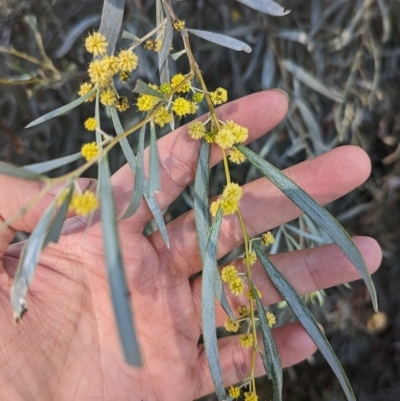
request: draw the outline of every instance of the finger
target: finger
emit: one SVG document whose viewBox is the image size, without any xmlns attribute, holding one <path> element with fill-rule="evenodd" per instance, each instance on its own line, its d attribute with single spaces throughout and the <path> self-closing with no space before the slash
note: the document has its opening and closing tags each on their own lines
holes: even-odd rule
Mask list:
<svg viewBox="0 0 400 401">
<path fill-rule="evenodd" d="M 362 149 L 352 146 L 343 146 L 311 160 L 305 161 L 283 171 L 287 175 L 320 204 L 325 204 L 342 196 L 361 184 L 367 179 L 370 171 L 370 162 L 368 156 Z M 301 215 L 302 211 L 266 178 L 262 178 L 243 186 L 243 196 L 240 202 L 240 208 L 248 233 L 252 237 L 285 223 Z M 195 231 L 194 212 L 190 211 L 169 223 L 167 227 L 171 245 L 168 252 L 164 251 L 165 245 L 158 231 L 148 238 L 158 251 L 163 253 L 170 262 L 171 268 L 190 276 L 201 270 L 201 263 Z M 236 215 L 223 217 L 217 258 L 222 257 L 243 242 L 243 237 L 240 223 Z"/>
<path fill-rule="evenodd" d="M 44 187 L 43 183 L 35 181 L 27 181 L 12 177 L 0 175 L 0 225 L 10 219 L 18 213 L 20 209 L 24 207 L 33 199 L 43 191 Z M 4 254 L 14 236 L 17 231 L 22 231 L 31 233 L 40 219 L 47 206 L 51 203 L 58 190 L 53 189 L 45 194 L 38 203 L 34 204 L 29 210 L 18 219 L 0 231 L 0 256 Z M 86 189 L 90 185 L 91 180 L 87 178 L 79 178 L 78 183 L 82 190 Z"/>
<path fill-rule="evenodd" d="M 161 210 L 165 209 L 182 191 L 194 178 L 200 146 L 200 141 L 192 140 L 187 133 L 187 125 L 185 125 L 158 140 L 161 190 L 156 197 Z M 219 107 L 217 111 L 218 117 L 222 120 L 232 119 L 239 124 L 246 126 L 249 130 L 249 142 L 253 141 L 270 130 L 282 120 L 287 111 L 288 104 L 286 95 L 281 91 L 272 90 L 253 94 Z M 113 185 L 116 193 L 117 207 L 120 212 L 126 209 L 129 202 L 133 186 L 133 175 L 128 165 L 124 165 L 113 177 Z M 142 204 L 135 216 L 135 221 L 146 223 L 152 218 L 151 214 L 146 205 Z M 210 164 L 214 165 L 221 160 L 221 150 L 215 146 L 211 148 Z M 145 150 L 145 166 L 148 166 L 148 150 Z"/>
<path fill-rule="evenodd" d="M 270 260 L 277 267 L 287 280 L 296 290 L 299 295 L 304 295 L 319 290 L 360 279 L 360 275 L 353 265 L 338 247 L 334 244 L 330 244 L 319 247 L 273 255 L 269 255 Z M 253 278 L 256 286 L 262 293 L 262 302 L 264 306 L 278 302 L 283 299 L 267 275 L 260 262 L 256 262 L 252 269 Z M 367 237 L 355 237 L 354 241 L 361 253 L 371 274 L 377 270 L 381 262 L 382 254 L 379 244 L 374 239 Z M 229 291 L 229 286 L 225 286 L 225 290 L 228 300 L 233 312 L 238 316 L 238 308 L 242 305 L 247 305 L 248 301 L 244 295 L 236 296 Z M 201 275 L 191 282 L 196 312 L 201 310 Z M 216 307 L 216 326 L 222 326 L 228 316 L 217 302 Z M 232 263 L 236 266 L 238 270 L 244 272 L 245 268 L 241 260 L 237 260 Z"/>
<path fill-rule="evenodd" d="M 316 346 L 304 329 L 299 323 L 292 323 L 273 330 L 274 339 L 281 359 L 282 367 L 291 366 L 307 358 L 316 351 Z M 228 386 L 233 385 L 248 377 L 250 373 L 252 357 L 252 349 L 241 347 L 238 335 L 223 338 L 218 341 L 219 345 L 219 353 L 223 375 L 224 386 Z M 211 393 L 214 388 L 203 346 L 199 346 L 199 353 L 198 375 L 199 379 L 199 392 L 198 397 Z M 261 358 L 258 353 L 255 365 L 255 376 L 260 376 L 265 374 Z M 258 342 L 261 347 L 262 339 L 258 335 Z"/>
</svg>

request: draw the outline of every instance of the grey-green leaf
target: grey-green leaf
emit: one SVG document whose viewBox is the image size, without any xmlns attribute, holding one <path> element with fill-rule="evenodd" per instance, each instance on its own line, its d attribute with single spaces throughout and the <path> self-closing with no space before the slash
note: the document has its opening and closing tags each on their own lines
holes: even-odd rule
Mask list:
<svg viewBox="0 0 400 401">
<path fill-rule="evenodd" d="M 28 180 L 39 181 L 43 181 L 47 178 L 34 172 L 27 170 L 24 168 L 15 166 L 11 164 L 3 162 L 0 162 L 0 174 L 6 175 L 8 176 L 20 178 Z"/>
<path fill-rule="evenodd" d="M 360 252 L 346 231 L 335 218 L 282 172 L 252 151 L 243 145 L 235 145 L 257 169 L 264 175 L 301 209 L 307 215 L 314 220 L 315 223 L 324 230 L 327 234 L 339 247 L 357 269 L 365 282 L 369 291 L 375 312 L 378 310 L 378 306 L 376 293 L 374 285 L 364 260 Z"/>
<path fill-rule="evenodd" d="M 271 0 L 236 0 L 239 2 L 251 8 L 261 12 L 264 13 L 275 16 L 282 16 L 287 15 L 291 11 L 284 8 L 275 2 Z"/>
<path fill-rule="evenodd" d="M 325 85 L 319 80 L 313 76 L 291 60 L 283 60 L 281 63 L 285 69 L 291 73 L 300 81 L 312 89 L 332 100 L 340 103 L 344 101 L 343 93 L 338 90 L 334 90 L 329 88 Z"/>
<path fill-rule="evenodd" d="M 149 195 L 153 195 L 156 192 L 160 190 L 160 183 L 159 162 L 157 144 L 157 140 L 155 126 L 153 119 L 150 122 L 150 146 L 149 169 L 149 183 L 148 185 Z"/>
<path fill-rule="evenodd" d="M 266 272 L 277 289 L 281 294 L 295 315 L 300 321 L 329 364 L 337 377 L 348 400 L 349 401 L 356 401 L 350 384 L 339 361 L 336 356 L 327 339 L 318 325 L 310 311 L 296 292 L 278 270 L 265 255 L 259 247 L 255 243 L 254 249 L 260 261 Z"/>
<path fill-rule="evenodd" d="M 45 244 L 46 234 L 54 214 L 56 201 L 54 200 L 46 209 L 31 235 L 29 239 L 25 244 L 23 248 L 11 290 L 11 301 L 14 312 L 14 319 L 19 322 L 27 309 L 27 305 L 25 297 L 36 270 L 36 269 L 40 255 Z"/>
<path fill-rule="evenodd" d="M 192 34 L 210 42 L 232 49 L 236 51 L 243 51 L 249 54 L 252 50 L 251 47 L 244 42 L 234 38 L 221 34 L 202 30 L 186 29 Z"/>
<path fill-rule="evenodd" d="M 29 128 L 37 125 L 44 122 L 61 115 L 65 113 L 78 106 L 84 102 L 96 91 L 96 87 L 93 87 L 88 93 L 69 103 L 42 116 L 32 122 L 25 127 L 25 128 Z"/>
<path fill-rule="evenodd" d="M 156 90 L 150 87 L 143 81 L 139 79 L 138 79 L 135 86 L 133 90 L 134 93 L 143 94 L 149 95 L 162 98 L 164 97 L 164 95 Z"/>
<path fill-rule="evenodd" d="M 164 65 L 166 61 L 171 48 L 173 37 L 173 29 L 170 18 L 169 18 L 167 13 L 166 23 L 166 27 L 165 30 L 163 43 L 158 57 L 158 67 L 161 71 L 161 69 Z"/>
<path fill-rule="evenodd" d="M 81 152 L 79 152 L 74 154 L 63 157 L 48 161 L 33 164 L 25 166 L 24 165 L 24 169 L 37 173 L 42 173 L 50 171 L 68 164 L 77 160 L 81 158 L 82 156 Z"/>
<path fill-rule="evenodd" d="M 194 184 L 194 210 L 196 231 L 200 255 L 203 262 L 204 263 L 208 238 L 210 231 L 211 224 L 210 220 L 209 207 L 209 159 L 210 145 L 204 140 L 202 140 L 200 150 L 197 166 Z M 222 307 L 230 318 L 235 321 L 235 318 L 231 309 L 225 293 L 220 275 L 215 262 L 215 294 Z"/>
<path fill-rule="evenodd" d="M 258 316 L 264 347 L 264 351 L 261 355 L 266 372 L 273 384 L 273 401 L 282 401 L 282 389 L 283 377 L 281 361 L 267 318 L 262 304 L 257 292 L 253 287 L 253 294 L 255 298 L 257 306 Z"/>
<path fill-rule="evenodd" d="M 215 303 L 214 299 L 215 267 L 218 243 L 222 220 L 222 212 L 219 208 L 211 227 L 211 230 L 207 244 L 202 277 L 202 323 L 204 346 L 212 378 L 218 399 L 223 401 L 226 396 L 222 375 L 218 351 L 218 345 L 215 324 Z"/>
<path fill-rule="evenodd" d="M 110 177 L 110 171 L 107 156 L 103 156 L 99 162 L 99 193 L 101 208 L 101 217 L 103 232 L 103 242 L 109 282 L 113 307 L 119 334 L 121 340 L 124 356 L 127 363 L 134 366 L 141 366 L 141 357 L 135 329 L 134 330 L 133 316 L 131 306 L 131 295 L 129 292 L 125 277 L 121 253 L 115 213 L 114 198 Z"/>
</svg>

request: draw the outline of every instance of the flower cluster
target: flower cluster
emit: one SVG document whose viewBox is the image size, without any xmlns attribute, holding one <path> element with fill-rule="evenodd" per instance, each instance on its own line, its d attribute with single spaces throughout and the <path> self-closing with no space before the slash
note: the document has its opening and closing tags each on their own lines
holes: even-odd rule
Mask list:
<svg viewBox="0 0 400 401">
<path fill-rule="evenodd" d="M 87 161 L 91 160 L 98 155 L 99 151 L 99 148 L 96 142 L 91 142 L 83 145 L 81 149 L 81 153 L 82 155 L 86 160 Z"/>
<path fill-rule="evenodd" d="M 96 196 L 92 191 L 86 191 L 82 194 L 73 194 L 70 204 L 69 209 L 73 211 L 77 214 L 84 216 L 94 211 L 98 208 L 98 200 Z"/>
<path fill-rule="evenodd" d="M 216 214 L 219 208 L 221 208 L 224 216 L 233 214 L 237 211 L 239 206 L 239 202 L 243 194 L 243 190 L 238 184 L 234 183 L 229 183 L 225 188 L 222 194 L 222 197 L 213 202 L 210 206 L 210 211 L 211 215 L 215 217 Z"/>
<path fill-rule="evenodd" d="M 269 230 L 268 232 L 263 234 L 261 238 L 261 243 L 266 246 L 267 246 L 271 245 L 275 243 L 275 239 L 273 235 Z"/>
</svg>

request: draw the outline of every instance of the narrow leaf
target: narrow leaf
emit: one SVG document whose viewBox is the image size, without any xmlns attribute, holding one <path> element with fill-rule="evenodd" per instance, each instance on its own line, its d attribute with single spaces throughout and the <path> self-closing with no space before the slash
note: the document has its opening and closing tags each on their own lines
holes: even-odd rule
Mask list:
<svg viewBox="0 0 400 401">
<path fill-rule="evenodd" d="M 202 140 L 196 172 L 194 184 L 194 204 L 195 224 L 200 255 L 204 266 L 207 243 L 211 225 L 209 210 L 209 159 L 210 145 L 204 140 Z M 216 263 L 215 264 L 215 294 L 222 307 L 230 318 L 235 321 L 236 320 L 234 316 L 226 296 L 220 275 Z"/>
<path fill-rule="evenodd" d="M 103 242 L 109 282 L 114 312 L 119 333 L 126 362 L 134 366 L 141 366 L 141 358 L 136 333 L 134 327 L 130 296 L 125 277 L 121 253 L 115 213 L 114 199 L 107 156 L 103 156 L 99 162 L 99 194 L 101 206 L 101 217 L 103 232 Z"/>
<path fill-rule="evenodd" d="M 315 320 L 312 314 L 299 296 L 279 271 L 264 254 L 258 246 L 254 243 L 254 249 L 260 261 L 266 272 L 277 289 L 281 294 L 295 315 L 300 321 L 331 367 L 338 379 L 346 396 L 349 401 L 356 401 L 350 384 L 340 363 L 327 339 Z"/>
<path fill-rule="evenodd" d="M 162 98 L 164 97 L 164 95 L 156 90 L 149 87 L 146 83 L 139 79 L 138 79 L 135 86 L 133 90 L 134 93 L 143 94 L 154 96 Z"/>
<path fill-rule="evenodd" d="M 166 26 L 164 34 L 163 44 L 159 53 L 158 60 L 158 68 L 161 69 L 167 60 L 168 55 L 170 51 L 172 45 L 173 35 L 173 29 L 170 18 L 169 17 L 167 13 L 165 14 L 167 15 L 166 22 Z"/>
<path fill-rule="evenodd" d="M 36 270 L 39 258 L 45 243 L 46 234 L 54 214 L 55 206 L 56 201 L 53 201 L 47 208 L 31 235 L 29 239 L 25 244 L 23 248 L 11 290 L 11 301 L 14 312 L 14 319 L 18 322 L 22 319 L 22 315 L 28 310 L 25 297 Z"/>
<path fill-rule="evenodd" d="M 346 231 L 335 218 L 282 172 L 252 151 L 246 147 L 240 144 L 236 146 L 257 169 L 264 175 L 290 199 L 306 214 L 315 221 L 339 247 L 357 269 L 365 282 L 369 291 L 375 312 L 378 310 L 377 298 L 374 285 L 364 260 L 360 252 Z"/>
<path fill-rule="evenodd" d="M 157 140 L 154 121 L 152 119 L 150 122 L 150 146 L 149 169 L 149 183 L 148 187 L 149 195 L 153 195 L 156 192 L 160 190 L 160 181 L 159 166 L 159 162 L 157 146 Z"/>
<path fill-rule="evenodd" d="M 206 31 L 201 30 L 187 29 L 192 34 L 208 41 L 237 51 L 243 51 L 250 54 L 252 50 L 250 46 L 243 42 L 239 40 L 222 34 Z"/>
<path fill-rule="evenodd" d="M 30 123 L 24 128 L 28 128 L 32 127 L 49 120 L 65 113 L 78 106 L 84 102 L 96 91 L 96 87 L 93 87 L 88 93 L 69 103 L 44 115 Z"/>
<path fill-rule="evenodd" d="M 170 81 L 169 65 L 168 60 L 167 56 L 159 69 L 160 83 L 169 83 Z M 161 0 L 156 0 L 156 21 L 158 27 L 163 23 L 165 19 L 164 8 Z M 166 29 L 170 30 L 172 29 L 171 22 L 167 16 L 166 25 Z M 158 59 L 160 65 L 161 56 L 164 57 L 160 51 L 158 54 Z M 165 40 L 163 43 L 165 42 L 165 47 L 166 45 Z"/>
<path fill-rule="evenodd" d="M 128 39 L 132 40 L 135 44 L 135 42 L 140 42 L 140 38 L 139 38 L 136 36 L 125 30 L 122 33 L 121 38 L 124 39 Z"/>
<path fill-rule="evenodd" d="M 186 49 L 184 49 L 178 52 L 174 52 L 176 53 L 171 54 L 171 58 L 175 61 L 181 57 L 182 55 L 186 53 Z"/>
<path fill-rule="evenodd" d="M 312 89 L 332 100 L 340 103 L 343 102 L 343 94 L 337 90 L 335 91 L 329 88 L 320 81 L 313 76 L 291 60 L 283 60 L 282 64 L 285 69 L 291 73 L 300 81 Z"/>
<path fill-rule="evenodd" d="M 261 354 L 265 370 L 273 385 L 273 401 L 282 401 L 282 389 L 283 377 L 281 361 L 267 318 L 261 301 L 255 288 L 253 286 L 253 294 L 255 298 L 257 306 L 258 316 L 265 352 Z"/>
<path fill-rule="evenodd" d="M 32 164 L 30 165 L 24 166 L 24 169 L 37 173 L 42 173 L 50 171 L 68 164 L 77 160 L 81 158 L 82 156 L 81 152 L 79 152 L 74 154 L 59 158 L 52 160 L 39 163 Z"/>
<path fill-rule="evenodd" d="M 47 178 L 45 177 L 40 175 L 25 169 L 25 168 L 18 167 L 8 163 L 2 162 L 0 162 L 0 174 L 6 175 L 8 176 L 20 178 L 28 180 L 39 181 L 43 181 Z"/>
<path fill-rule="evenodd" d="M 287 15 L 291 11 L 284 8 L 275 2 L 271 0 L 236 0 L 239 2 L 251 8 L 261 12 L 264 13 L 275 16 L 282 16 Z"/>
<path fill-rule="evenodd" d="M 218 243 L 222 220 L 222 212 L 219 208 L 211 227 L 211 230 L 207 244 L 202 277 L 202 326 L 205 351 L 209 365 L 210 370 L 217 396 L 219 400 L 224 400 L 226 396 L 222 375 L 218 351 L 218 345 L 215 324 L 215 304 L 214 297 L 215 267 L 216 258 Z"/>
<path fill-rule="evenodd" d="M 55 216 L 47 233 L 44 243 L 43 248 L 45 248 L 48 243 L 52 242 L 57 243 L 59 239 L 68 209 L 70 203 L 72 198 L 74 187 L 73 182 L 69 186 L 64 189 L 68 191 L 65 197 Z"/>
</svg>

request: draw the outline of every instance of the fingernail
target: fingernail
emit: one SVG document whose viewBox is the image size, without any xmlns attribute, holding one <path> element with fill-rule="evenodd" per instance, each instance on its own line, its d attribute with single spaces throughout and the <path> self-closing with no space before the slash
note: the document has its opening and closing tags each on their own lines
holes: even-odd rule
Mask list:
<svg viewBox="0 0 400 401">
<path fill-rule="evenodd" d="M 273 88 L 275 89 L 271 89 L 271 91 L 276 91 L 282 94 L 286 97 L 286 98 L 289 103 L 289 96 L 284 90 L 277 88 Z"/>
</svg>

